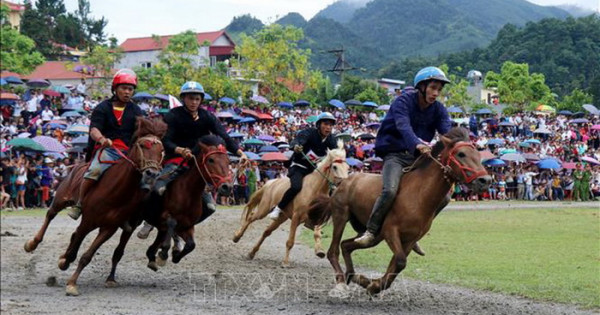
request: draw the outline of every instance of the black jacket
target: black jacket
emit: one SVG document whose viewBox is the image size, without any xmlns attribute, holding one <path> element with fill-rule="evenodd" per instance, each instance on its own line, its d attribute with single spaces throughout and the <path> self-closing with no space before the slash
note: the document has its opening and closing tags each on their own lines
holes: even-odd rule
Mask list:
<svg viewBox="0 0 600 315">
<path fill-rule="evenodd" d="M 131 140 L 136 128 L 136 117 L 140 116 L 144 116 L 144 112 L 139 107 L 139 106 L 131 102 L 127 103 L 125 107 L 121 121 L 121 125 L 119 125 L 113 111 L 112 99 L 107 99 L 98 104 L 93 111 L 91 117 L 90 130 L 95 127 L 101 132 L 104 137 L 112 140 L 117 139 L 121 139 L 127 146 L 131 146 Z M 89 138 L 86 160 L 91 159 L 91 153 L 96 143 L 90 136 Z"/>
<path fill-rule="evenodd" d="M 337 148 L 337 142 L 333 134 L 331 134 L 323 140 L 319 132 L 316 128 L 308 128 L 299 132 L 294 140 L 290 142 L 290 149 L 293 149 L 295 145 L 302 145 L 305 154 L 312 150 L 317 155 L 323 157 L 327 155 L 327 149 L 333 149 Z M 304 156 L 298 153 L 294 153 L 291 158 L 291 162 L 305 166 L 308 169 L 312 171 L 314 169 L 304 157 Z"/>
<path fill-rule="evenodd" d="M 199 118 L 195 122 L 185 107 L 181 106 L 172 109 L 166 114 L 164 119 L 168 125 L 168 129 L 163 139 L 163 144 L 165 148 L 165 160 L 180 156 L 175 153 L 175 147 L 182 147 L 192 149 L 196 146 L 198 140 L 203 136 L 213 134 L 222 138 L 225 142 L 226 148 L 229 152 L 236 153 L 240 147 L 230 138 L 220 121 L 212 114 L 201 108 L 198 109 Z"/>
</svg>

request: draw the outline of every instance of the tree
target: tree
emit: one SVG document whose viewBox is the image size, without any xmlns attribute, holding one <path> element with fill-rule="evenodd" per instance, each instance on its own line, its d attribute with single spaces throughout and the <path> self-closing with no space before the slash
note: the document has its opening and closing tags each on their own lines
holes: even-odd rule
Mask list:
<svg viewBox="0 0 600 315">
<path fill-rule="evenodd" d="M 84 57 L 81 60 L 82 63 L 86 65 L 91 66 L 93 69 L 92 76 L 99 76 L 103 78 L 103 86 L 107 86 L 111 71 L 116 63 L 121 59 L 123 55 L 121 50 L 117 49 L 112 49 L 105 46 L 96 46 Z M 90 88 L 91 89 L 95 88 L 92 85 Z"/>
<path fill-rule="evenodd" d="M 562 102 L 559 103 L 558 108 L 560 110 L 568 110 L 574 112 L 583 111 L 582 105 L 592 103 L 593 97 L 590 95 L 579 89 L 574 89 L 571 94 L 565 96 Z"/>
<path fill-rule="evenodd" d="M 457 106 L 461 108 L 466 112 L 468 108 L 472 107 L 473 103 L 474 103 L 472 97 L 468 93 L 467 88 L 469 84 L 467 80 L 463 78 L 459 78 L 456 74 L 450 73 L 449 68 L 446 64 L 442 64 L 439 68 L 447 74 L 448 78 L 451 82 L 445 86 L 442 92 L 442 98 L 447 106 Z M 456 71 L 458 72 L 462 71 L 462 68 L 456 67 Z"/>
<path fill-rule="evenodd" d="M 17 30 L 12 28 L 9 24 L 2 24 L 0 28 L 2 36 L 0 36 L 0 70 L 4 70 L 11 71 L 22 74 L 27 74 L 34 70 L 36 67 L 44 62 L 44 58 L 41 53 L 35 50 L 35 44 L 32 39 L 24 35 L 20 34 Z M 0 21 L 6 21 L 8 9 L 3 3 L 0 15 Z"/>
</svg>

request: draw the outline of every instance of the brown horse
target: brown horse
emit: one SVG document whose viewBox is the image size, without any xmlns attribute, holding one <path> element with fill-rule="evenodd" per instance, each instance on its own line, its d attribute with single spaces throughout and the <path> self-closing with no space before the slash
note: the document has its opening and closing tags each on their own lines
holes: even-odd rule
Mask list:
<svg viewBox="0 0 600 315">
<path fill-rule="evenodd" d="M 76 282 L 82 270 L 90 261 L 97 249 L 116 232 L 118 228 L 135 218 L 144 193 L 140 188 L 140 183 L 146 183 L 153 182 L 160 171 L 164 152 L 160 139 L 166 131 L 166 124 L 160 120 L 150 120 L 138 117 L 136 131 L 133 138 L 134 143 L 126 158 L 120 160 L 103 174 L 100 180 L 82 200 L 82 219 L 76 230 L 72 235 L 70 243 L 65 253 L 60 257 L 58 265 L 61 270 L 66 270 L 71 262 L 75 260 L 80 246 L 86 236 L 92 231 L 99 227 L 99 233 L 89 248 L 80 258 L 77 269 L 67 283 L 66 294 L 75 296 L 79 295 Z M 26 242 L 25 251 L 30 252 L 34 250 L 42 240 L 49 224 L 60 211 L 76 202 L 79 187 L 88 164 L 84 163 L 74 167 L 72 171 L 58 187 L 54 201 L 48 211 L 43 225 L 34 238 Z M 132 232 L 124 230 L 120 239 L 129 238 Z M 116 249 L 112 260 L 119 259 L 123 253 Z M 115 284 L 107 282 L 108 287 Z"/>
<path fill-rule="evenodd" d="M 160 266 L 166 260 L 167 252 L 170 246 L 169 236 L 173 238 L 180 237 L 184 240 L 185 244 L 182 250 L 175 246 L 172 255 L 172 263 L 177 263 L 195 248 L 194 235 L 194 227 L 203 217 L 203 211 L 202 196 L 207 184 L 218 190 L 221 194 L 228 195 L 232 187 L 232 176 L 229 166 L 229 158 L 222 139 L 214 135 L 207 135 L 199 139 L 198 146 L 193 151 L 199 153 L 189 162 L 190 168 L 170 183 L 161 200 L 155 193 L 144 205 L 146 209 L 144 219 L 157 228 L 158 232 L 155 241 L 148 249 L 146 254 L 149 260 L 148 267 L 155 271 L 157 270 L 156 257 L 159 245 L 162 249 Z M 154 207 L 159 204 L 159 209 Z"/>
<path fill-rule="evenodd" d="M 286 244 L 286 252 L 282 265 L 289 266 L 289 254 L 294 244 L 297 227 L 308 219 L 308 205 L 316 196 L 323 195 L 327 196 L 330 189 L 328 182 L 338 182 L 348 177 L 348 165 L 346 161 L 346 153 L 341 139 L 336 149 L 328 150 L 328 154 L 317 166 L 318 171 L 313 172 L 304 178 L 301 191 L 287 207 L 279 218 L 271 223 L 263 233 L 260 239 L 248 255 L 248 259 L 253 259 L 264 240 L 287 219 L 291 219 L 291 225 L 288 240 Z M 290 186 L 290 178 L 279 178 L 268 182 L 260 189 L 252 195 L 242 214 L 242 225 L 234 236 L 233 241 L 237 243 L 251 223 L 265 217 L 281 199 L 283 195 Z M 321 226 L 314 226 L 315 254 L 323 259 L 325 255 L 321 245 Z M 313 228 L 308 224 L 307 227 Z"/>
<path fill-rule="evenodd" d="M 310 218 L 316 224 L 324 223 L 330 215 L 333 223 L 332 242 L 327 255 L 335 271 L 337 285 L 331 293 L 341 296 L 347 295 L 345 281 L 352 281 L 366 288 L 368 293 L 372 295 L 388 288 L 399 273 L 405 268 L 408 254 L 418 240 L 428 232 L 435 216 L 448 202 L 447 195 L 453 183 L 463 182 L 477 192 L 482 191 L 490 185 L 491 179 L 481 164 L 479 153 L 470 142 L 466 129 L 454 128 L 434 146 L 431 156 L 423 155 L 413 164 L 412 171 L 404 176 L 393 205 L 384 222 L 380 233 L 377 237 L 374 246 L 384 240 L 393 252 L 393 256 L 386 272 L 382 278 L 374 280 L 369 279 L 361 275 L 355 275 L 351 255 L 354 250 L 364 248 L 354 242 L 355 237 L 341 242 L 341 248 L 346 267 L 345 275 L 339 263 L 340 242 L 346 224 L 349 220 L 356 231 L 363 232 L 375 202 L 382 189 L 382 180 L 380 175 L 368 174 L 354 174 L 342 183 L 330 198 L 323 197 L 311 202 Z"/>
</svg>

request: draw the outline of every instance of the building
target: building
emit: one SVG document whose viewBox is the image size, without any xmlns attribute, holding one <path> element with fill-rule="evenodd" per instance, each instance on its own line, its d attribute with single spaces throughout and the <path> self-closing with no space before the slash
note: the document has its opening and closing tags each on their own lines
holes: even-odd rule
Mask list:
<svg viewBox="0 0 600 315">
<path fill-rule="evenodd" d="M 169 39 L 174 35 L 166 35 L 168 36 L 153 37 L 131 38 L 124 41 L 120 46 L 124 52 L 123 57 L 116 66 L 116 68 L 132 68 L 139 67 L 150 68 L 158 62 L 160 52 L 168 45 Z M 197 33 L 196 36 L 200 47 L 197 55 L 192 58 L 194 65 L 198 67 L 203 66 L 214 66 L 216 62 L 223 61 L 230 59 L 235 50 L 235 44 L 228 34 L 224 30 L 213 32 Z"/>
<path fill-rule="evenodd" d="M 376 81 L 379 85 L 387 90 L 389 94 L 394 94 L 395 90 L 397 89 L 401 89 L 404 84 L 405 86 L 405 82 L 406 81 L 383 78 Z"/>
<path fill-rule="evenodd" d="M 20 26 L 21 18 L 25 10 L 25 6 L 23 5 L 3 0 L 0 1 L 1 5 L 5 5 L 8 6 L 9 10 L 8 17 L 8 22 L 12 27 L 18 29 L 16 30 L 20 30 Z"/>
<path fill-rule="evenodd" d="M 467 75 L 467 78 L 470 84 L 467 87 L 467 92 L 472 98 L 475 103 L 481 103 L 490 105 L 494 103 L 494 99 L 498 98 L 496 88 L 485 88 L 483 85 L 483 76 L 481 72 L 476 70 L 470 70 Z"/>
<path fill-rule="evenodd" d="M 53 86 L 68 85 L 76 86 L 80 83 L 82 78 L 84 78 L 89 91 L 90 89 L 99 90 L 104 90 L 108 91 L 109 86 L 103 86 L 106 84 L 101 75 L 89 75 L 82 72 L 77 72 L 72 69 L 78 69 L 78 66 L 86 67 L 80 64 L 66 61 L 47 61 L 35 69 L 31 74 L 20 77 L 23 79 L 44 79 L 49 81 Z"/>
</svg>

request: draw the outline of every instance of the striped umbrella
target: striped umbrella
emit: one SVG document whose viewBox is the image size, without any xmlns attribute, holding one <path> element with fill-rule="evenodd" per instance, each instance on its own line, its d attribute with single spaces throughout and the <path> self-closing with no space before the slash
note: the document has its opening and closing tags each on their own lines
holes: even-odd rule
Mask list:
<svg viewBox="0 0 600 315">
<path fill-rule="evenodd" d="M 37 136 L 32 139 L 44 147 L 45 151 L 54 152 L 63 152 L 67 149 L 56 139 L 51 137 L 45 136 Z"/>
</svg>

